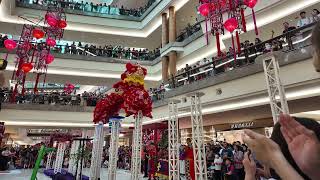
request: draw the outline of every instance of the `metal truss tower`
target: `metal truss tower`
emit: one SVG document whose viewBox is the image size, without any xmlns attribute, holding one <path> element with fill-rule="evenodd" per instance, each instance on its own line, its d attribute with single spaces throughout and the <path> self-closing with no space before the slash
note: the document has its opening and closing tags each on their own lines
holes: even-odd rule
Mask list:
<svg viewBox="0 0 320 180">
<path fill-rule="evenodd" d="M 197 92 L 189 95 L 188 96 L 190 97 L 191 101 L 191 111 L 192 131 L 192 136 L 193 152 L 194 156 L 195 172 L 195 176 L 196 180 L 207 180 L 207 173 L 206 158 L 204 142 L 203 128 L 202 109 L 201 102 L 200 98 L 205 94 L 201 92 Z"/>
<path fill-rule="evenodd" d="M 110 162 L 109 160 L 108 175 L 108 180 L 116 180 L 117 165 L 118 157 L 118 151 L 119 137 L 120 131 L 121 119 L 114 118 L 110 119 L 110 120 L 112 124 L 111 129 L 111 140 L 110 145 L 109 156 Z"/>
<path fill-rule="evenodd" d="M 177 104 L 181 102 L 178 100 L 171 100 L 168 105 L 169 105 L 169 119 L 168 123 L 169 135 L 169 180 L 178 180 L 180 179 L 179 162 L 179 132 L 178 111 Z"/>
<path fill-rule="evenodd" d="M 135 124 L 133 136 L 132 156 L 131 167 L 131 180 L 139 180 L 140 173 L 141 167 L 141 159 L 142 133 L 142 113 L 143 112 L 139 111 L 138 115 L 135 119 Z"/>
<path fill-rule="evenodd" d="M 58 147 L 56 154 L 56 158 L 54 166 L 54 174 L 61 173 L 64 157 L 64 155 L 66 147 L 66 143 L 64 142 L 59 142 Z"/>
<path fill-rule="evenodd" d="M 279 73 L 280 67 L 279 69 L 279 64 L 275 57 L 274 56 L 270 56 L 270 57 L 264 59 L 263 62 L 264 71 L 267 85 L 268 93 L 269 96 L 271 109 L 274 123 L 275 124 L 278 122 L 280 113 L 281 114 L 289 114 L 289 110 L 287 100 L 285 94 L 284 87 L 281 82 Z"/>
<path fill-rule="evenodd" d="M 96 180 L 100 179 L 101 164 L 102 158 L 103 149 L 104 135 L 104 126 L 102 122 L 99 122 L 99 124 L 95 126 L 95 134 L 94 138 L 92 154 L 90 172 L 90 180 Z"/>
</svg>

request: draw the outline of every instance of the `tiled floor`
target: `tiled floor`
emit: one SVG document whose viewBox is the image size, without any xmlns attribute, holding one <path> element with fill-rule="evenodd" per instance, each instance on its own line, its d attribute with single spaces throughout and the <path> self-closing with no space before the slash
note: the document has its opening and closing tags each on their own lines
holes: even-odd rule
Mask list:
<svg viewBox="0 0 320 180">
<path fill-rule="evenodd" d="M 12 170 L 9 172 L 0 172 L 0 180 L 29 180 L 31 176 L 32 172 L 32 170 L 28 169 L 27 170 L 23 169 L 21 170 Z M 119 170 L 118 169 L 117 175 L 117 179 L 120 180 L 130 180 L 130 175 L 129 171 Z M 49 178 L 42 173 L 40 171 L 37 176 L 38 180 L 51 180 L 51 178 Z M 101 180 L 107 180 L 107 169 L 103 168 L 101 174 Z M 84 169 L 83 173 L 86 175 L 89 175 L 89 169 Z"/>
</svg>

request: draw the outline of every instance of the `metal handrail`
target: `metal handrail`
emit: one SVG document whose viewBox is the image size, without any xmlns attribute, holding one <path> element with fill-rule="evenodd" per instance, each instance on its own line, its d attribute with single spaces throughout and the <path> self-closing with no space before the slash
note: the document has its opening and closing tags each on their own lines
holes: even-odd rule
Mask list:
<svg viewBox="0 0 320 180">
<path fill-rule="evenodd" d="M 190 67 L 190 70 L 187 71 L 179 74 L 173 77 L 172 81 L 172 77 L 167 81 L 169 82 L 165 82 L 166 86 L 167 86 L 176 80 L 179 79 L 178 82 L 182 81 L 194 76 L 205 73 L 212 70 L 212 69 L 221 67 L 222 66 L 234 62 L 234 56 L 233 54 L 229 54 L 215 59 L 211 62 L 195 68 Z M 315 22 L 305 26 L 295 29 L 283 34 L 270 39 L 256 44 L 252 46 L 250 46 L 241 51 L 241 53 L 236 54 L 240 57 L 236 57 L 241 60 L 245 58 L 246 57 L 244 57 L 239 56 L 246 52 L 250 52 L 254 49 L 255 53 L 244 55 L 245 56 L 251 57 L 255 56 L 256 57 L 263 54 L 263 52 L 257 52 L 257 48 L 262 46 L 265 47 L 265 44 L 274 42 L 275 41 L 279 42 L 285 39 L 294 37 L 301 32 L 307 30 L 311 30 L 309 29 L 319 22 Z M 288 50 L 293 50 L 293 47 L 289 46 Z M 205 71 L 199 72 L 199 69 L 206 69 Z M 182 80 L 180 79 L 178 78 L 182 77 Z M 289 45 L 285 44 L 283 44 L 287 46 Z M 195 72 L 197 73 L 192 73 Z"/>
</svg>

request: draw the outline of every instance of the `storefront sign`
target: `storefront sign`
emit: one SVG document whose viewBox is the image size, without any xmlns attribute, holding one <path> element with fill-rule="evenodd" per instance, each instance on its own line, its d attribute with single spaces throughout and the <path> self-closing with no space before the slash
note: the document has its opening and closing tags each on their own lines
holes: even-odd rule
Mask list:
<svg viewBox="0 0 320 180">
<path fill-rule="evenodd" d="M 254 126 L 254 122 L 252 120 L 251 122 L 247 122 L 239 123 L 231 124 L 231 129 L 237 129 L 250 128 Z"/>
</svg>

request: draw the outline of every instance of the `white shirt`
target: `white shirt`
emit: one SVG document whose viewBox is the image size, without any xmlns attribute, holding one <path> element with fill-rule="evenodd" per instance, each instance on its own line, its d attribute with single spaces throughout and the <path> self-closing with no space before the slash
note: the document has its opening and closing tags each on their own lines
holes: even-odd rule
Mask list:
<svg viewBox="0 0 320 180">
<path fill-rule="evenodd" d="M 220 156 L 219 158 L 215 158 L 214 161 L 215 166 L 215 170 L 221 170 L 222 162 L 223 164 L 223 160 Z"/>
<path fill-rule="evenodd" d="M 301 19 L 299 20 L 297 24 L 297 27 L 302 27 L 311 23 L 311 22 L 310 18 L 309 18 L 305 17 L 307 18 Z"/>
</svg>

